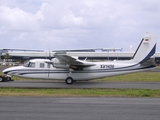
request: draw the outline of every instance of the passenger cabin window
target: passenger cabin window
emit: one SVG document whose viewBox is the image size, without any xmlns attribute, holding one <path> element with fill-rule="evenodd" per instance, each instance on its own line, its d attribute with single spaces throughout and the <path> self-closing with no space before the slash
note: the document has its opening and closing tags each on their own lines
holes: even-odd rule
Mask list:
<svg viewBox="0 0 160 120">
<path fill-rule="evenodd" d="M 44 63 L 40 63 L 40 68 L 44 68 L 45 64 L 44 66 Z"/>
</svg>

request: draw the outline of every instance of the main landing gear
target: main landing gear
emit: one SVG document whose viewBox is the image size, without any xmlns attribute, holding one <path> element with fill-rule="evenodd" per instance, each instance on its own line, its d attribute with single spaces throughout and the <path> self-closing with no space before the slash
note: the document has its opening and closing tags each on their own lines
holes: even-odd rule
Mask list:
<svg viewBox="0 0 160 120">
<path fill-rule="evenodd" d="M 65 81 L 67 85 L 68 84 L 73 84 L 74 80 L 71 76 L 73 69 L 69 69 L 68 77 L 67 77 Z"/>
<path fill-rule="evenodd" d="M 65 81 L 67 85 L 68 84 L 73 84 L 74 81 L 72 77 L 67 77 Z"/>
</svg>

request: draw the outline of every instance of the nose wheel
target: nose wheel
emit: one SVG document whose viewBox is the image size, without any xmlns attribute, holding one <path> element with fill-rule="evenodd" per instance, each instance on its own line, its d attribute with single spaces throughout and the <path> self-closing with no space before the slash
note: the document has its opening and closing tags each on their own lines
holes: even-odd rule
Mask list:
<svg viewBox="0 0 160 120">
<path fill-rule="evenodd" d="M 74 81 L 72 77 L 67 77 L 65 81 L 67 85 L 68 84 L 72 84 Z"/>
</svg>

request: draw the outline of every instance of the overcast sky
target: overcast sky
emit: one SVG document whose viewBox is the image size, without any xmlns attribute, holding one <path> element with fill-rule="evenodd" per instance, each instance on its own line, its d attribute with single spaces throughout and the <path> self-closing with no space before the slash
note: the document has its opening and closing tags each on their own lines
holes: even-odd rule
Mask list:
<svg viewBox="0 0 160 120">
<path fill-rule="evenodd" d="M 92 48 L 123 48 L 123 51 L 128 51 L 131 44 L 134 50 L 136 49 L 145 33 L 148 32 L 157 33 L 160 38 L 160 0 L 98 0 L 0 0 L 0 48 L 12 48 L 35 49 L 53 50 L 58 49 L 69 49 Z M 160 53 L 160 40 L 158 37 L 158 41 L 157 49 Z"/>
</svg>

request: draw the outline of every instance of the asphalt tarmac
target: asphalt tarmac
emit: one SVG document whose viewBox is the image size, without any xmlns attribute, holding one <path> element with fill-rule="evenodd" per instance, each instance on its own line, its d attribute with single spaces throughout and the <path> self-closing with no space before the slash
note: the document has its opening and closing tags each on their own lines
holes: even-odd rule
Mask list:
<svg viewBox="0 0 160 120">
<path fill-rule="evenodd" d="M 71 85 L 68 85 L 63 81 L 58 82 L 60 81 L 48 80 L 20 80 L 22 81 L 14 80 L 16 81 L 4 82 L 0 82 L 0 88 L 4 88 L 2 87 L 9 88 L 117 88 L 121 89 L 123 88 L 140 89 L 160 89 L 160 82 L 98 82 L 92 81 L 80 82 L 76 82 Z"/>
<path fill-rule="evenodd" d="M 160 116 L 160 98 L 118 98 L 96 97 L 45 97 L 0 97 L 0 119 L 3 120 L 159 120 Z"/>
<path fill-rule="evenodd" d="M 160 116 L 160 98 L 133 98 L 97 97 L 6 97 L 0 96 L 0 119 L 5 120 L 63 120 L 159 120 Z M 0 88 L 5 87 L 28 88 L 118 88 L 153 89 L 160 89 L 160 82 L 96 82 L 92 81 L 86 82 L 77 82 L 71 85 L 67 85 L 64 81 L 42 80 L 27 80 L 19 81 L 15 81 L 7 82 L 0 82 Z"/>
</svg>

